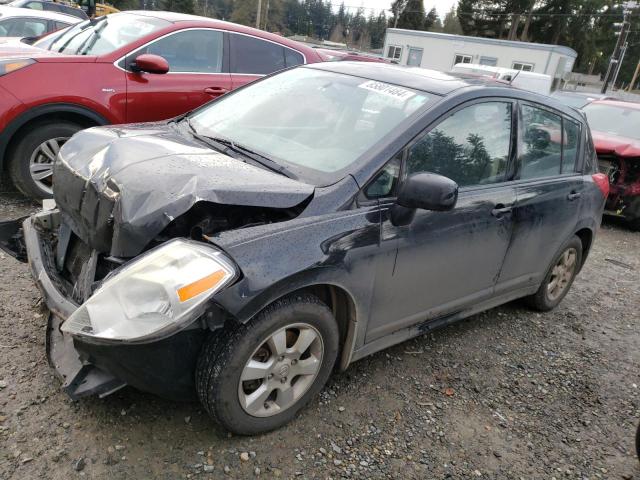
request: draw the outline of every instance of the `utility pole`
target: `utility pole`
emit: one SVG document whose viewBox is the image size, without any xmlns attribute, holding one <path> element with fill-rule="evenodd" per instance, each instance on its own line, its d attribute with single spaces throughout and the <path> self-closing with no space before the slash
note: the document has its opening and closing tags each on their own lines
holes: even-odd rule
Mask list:
<svg viewBox="0 0 640 480">
<path fill-rule="evenodd" d="M 623 4 L 623 23 L 614 23 L 614 27 L 619 27 L 622 29 L 617 33 L 618 38 L 606 72 L 602 88 L 600 93 L 605 94 L 612 78 L 619 70 L 622 59 L 623 46 L 626 42 L 630 27 L 629 14 L 640 5 L 635 1 L 628 1 Z"/>
<path fill-rule="evenodd" d="M 617 63 L 615 73 L 613 77 L 612 84 L 612 86 L 615 86 L 621 66 L 624 59 L 624 57 L 628 47 L 628 41 L 627 43 L 626 41 L 621 50 L 619 62 Z"/>
<path fill-rule="evenodd" d="M 260 29 L 261 10 L 262 4 L 262 0 L 258 0 L 257 14 L 256 23 L 256 28 Z"/>
<path fill-rule="evenodd" d="M 629 85 L 627 89 L 627 91 L 631 92 L 632 91 L 637 79 L 639 74 L 640 74 L 640 60 L 639 60 L 634 73 L 630 84 Z"/>
</svg>

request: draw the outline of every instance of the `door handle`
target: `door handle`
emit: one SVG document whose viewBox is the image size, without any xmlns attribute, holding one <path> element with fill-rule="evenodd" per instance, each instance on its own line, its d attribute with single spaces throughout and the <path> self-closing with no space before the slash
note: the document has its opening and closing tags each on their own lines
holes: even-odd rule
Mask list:
<svg viewBox="0 0 640 480">
<path fill-rule="evenodd" d="M 229 90 L 222 87 L 208 87 L 204 89 L 204 93 L 214 96 L 222 95 L 228 92 Z"/>
<path fill-rule="evenodd" d="M 491 215 L 497 218 L 501 218 L 512 211 L 512 206 L 506 206 L 503 204 L 497 204 L 494 209 L 491 210 Z"/>
<path fill-rule="evenodd" d="M 570 201 L 576 200 L 577 199 L 581 197 L 581 193 L 579 192 L 573 191 L 567 195 L 567 199 Z"/>
</svg>

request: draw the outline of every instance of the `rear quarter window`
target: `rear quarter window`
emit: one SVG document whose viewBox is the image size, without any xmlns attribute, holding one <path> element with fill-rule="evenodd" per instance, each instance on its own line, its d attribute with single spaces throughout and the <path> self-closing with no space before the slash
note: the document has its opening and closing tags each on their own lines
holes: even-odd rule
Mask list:
<svg viewBox="0 0 640 480">
<path fill-rule="evenodd" d="M 283 69 L 288 66 L 285 57 L 285 48 L 281 45 L 260 39 L 247 35 L 231 34 L 230 39 L 231 57 L 230 61 L 231 73 L 263 75 L 269 74 Z"/>
<path fill-rule="evenodd" d="M 562 162 L 561 173 L 569 173 L 576 172 L 579 163 L 577 157 L 580 141 L 580 125 L 573 121 L 563 117 L 563 141 Z"/>
</svg>

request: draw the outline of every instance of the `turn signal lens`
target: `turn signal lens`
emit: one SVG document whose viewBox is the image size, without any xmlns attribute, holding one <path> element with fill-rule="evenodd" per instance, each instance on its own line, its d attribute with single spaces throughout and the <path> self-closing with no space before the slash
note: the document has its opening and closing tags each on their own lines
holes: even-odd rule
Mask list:
<svg viewBox="0 0 640 480">
<path fill-rule="evenodd" d="M 35 63 L 35 61 L 31 59 L 8 59 L 6 60 L 0 60 L 0 76 L 16 71 Z"/>
<path fill-rule="evenodd" d="M 212 274 L 202 278 L 177 290 L 178 296 L 181 302 L 187 301 L 215 287 L 228 275 L 224 270 L 218 270 Z"/>
</svg>

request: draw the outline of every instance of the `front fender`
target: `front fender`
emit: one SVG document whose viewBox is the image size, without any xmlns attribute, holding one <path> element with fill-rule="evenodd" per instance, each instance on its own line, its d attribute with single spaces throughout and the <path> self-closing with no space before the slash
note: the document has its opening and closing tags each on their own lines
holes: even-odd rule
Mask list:
<svg viewBox="0 0 640 480">
<path fill-rule="evenodd" d="M 367 318 L 374 284 L 379 249 L 380 231 L 380 213 L 378 207 L 369 207 L 313 217 L 300 218 L 287 222 L 222 233 L 212 240 L 232 257 L 244 274 L 242 279 L 234 285 L 216 296 L 216 302 L 239 321 L 245 323 L 270 303 L 286 294 L 307 286 L 323 284 L 339 286 L 350 295 L 355 305 L 358 318 Z"/>
</svg>

